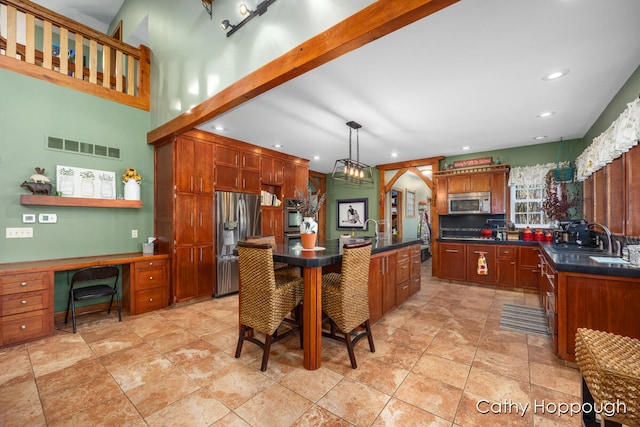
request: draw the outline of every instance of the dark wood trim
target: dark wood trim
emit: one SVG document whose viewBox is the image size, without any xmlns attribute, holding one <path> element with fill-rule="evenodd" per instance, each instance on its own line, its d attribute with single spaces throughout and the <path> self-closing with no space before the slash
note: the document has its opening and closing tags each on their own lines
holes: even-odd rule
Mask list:
<svg viewBox="0 0 640 427">
<path fill-rule="evenodd" d="M 229 86 L 210 98 L 177 117 L 147 133 L 147 143 L 154 144 L 161 141 L 169 135 L 183 132 L 204 123 L 273 88 L 394 31 L 421 19 L 457 2 L 458 0 L 379 0 L 323 32 L 306 41 Z"/>
</svg>

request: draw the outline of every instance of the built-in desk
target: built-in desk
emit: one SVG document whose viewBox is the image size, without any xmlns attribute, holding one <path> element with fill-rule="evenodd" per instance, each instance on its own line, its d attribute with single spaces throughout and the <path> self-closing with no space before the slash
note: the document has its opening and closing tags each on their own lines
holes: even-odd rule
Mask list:
<svg viewBox="0 0 640 427">
<path fill-rule="evenodd" d="M 163 254 L 124 253 L 105 255 L 33 261 L 0 264 L 0 346 L 17 343 L 52 335 L 54 322 L 54 272 L 75 270 L 87 267 L 106 265 L 122 265 L 122 304 L 132 315 L 168 306 L 169 296 L 169 255 Z"/>
</svg>

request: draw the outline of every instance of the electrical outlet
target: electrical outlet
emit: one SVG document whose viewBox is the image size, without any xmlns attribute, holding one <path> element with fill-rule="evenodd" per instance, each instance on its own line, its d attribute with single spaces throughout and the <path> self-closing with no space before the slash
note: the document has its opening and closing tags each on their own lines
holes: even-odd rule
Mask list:
<svg viewBox="0 0 640 427">
<path fill-rule="evenodd" d="M 131 238 L 138 238 L 138 230 L 131 230 Z"/>
<path fill-rule="evenodd" d="M 31 227 L 17 227 L 15 228 L 6 228 L 6 237 L 7 239 L 14 238 L 32 238 L 33 236 L 33 228 Z"/>
</svg>

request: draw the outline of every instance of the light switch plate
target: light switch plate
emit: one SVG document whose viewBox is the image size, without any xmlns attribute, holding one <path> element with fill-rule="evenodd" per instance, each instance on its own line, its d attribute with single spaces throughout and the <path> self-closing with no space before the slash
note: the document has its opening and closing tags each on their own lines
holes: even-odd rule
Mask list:
<svg viewBox="0 0 640 427">
<path fill-rule="evenodd" d="M 39 214 L 38 221 L 39 219 L 39 223 L 56 223 L 57 221 L 57 214 Z"/>
<path fill-rule="evenodd" d="M 35 214 L 23 214 L 22 217 L 22 222 L 25 223 L 35 223 L 36 221 L 36 219 Z"/>
</svg>

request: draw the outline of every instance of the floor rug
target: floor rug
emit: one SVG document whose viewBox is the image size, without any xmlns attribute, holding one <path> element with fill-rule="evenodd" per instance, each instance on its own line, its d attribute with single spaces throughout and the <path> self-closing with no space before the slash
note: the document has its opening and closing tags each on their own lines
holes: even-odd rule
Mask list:
<svg viewBox="0 0 640 427">
<path fill-rule="evenodd" d="M 548 336 L 547 323 L 543 308 L 511 304 L 503 304 L 500 326 L 501 329 L 536 335 L 543 336 Z"/>
</svg>

